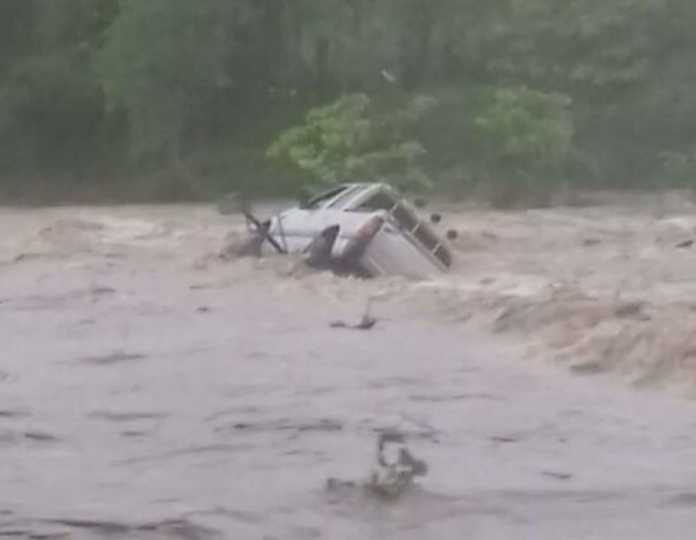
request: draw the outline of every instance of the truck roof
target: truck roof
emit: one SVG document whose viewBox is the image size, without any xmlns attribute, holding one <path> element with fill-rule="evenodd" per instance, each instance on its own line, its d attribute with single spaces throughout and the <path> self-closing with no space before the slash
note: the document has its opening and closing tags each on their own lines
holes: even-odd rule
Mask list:
<svg viewBox="0 0 696 540">
<path fill-rule="evenodd" d="M 398 197 L 393 188 L 386 183 L 378 182 L 352 182 L 348 183 L 342 183 L 333 188 L 321 193 L 313 198 L 308 203 L 308 208 L 313 209 L 328 208 L 343 209 L 350 208 L 356 200 L 365 198 L 366 194 L 381 190 L 388 192 Z"/>
</svg>

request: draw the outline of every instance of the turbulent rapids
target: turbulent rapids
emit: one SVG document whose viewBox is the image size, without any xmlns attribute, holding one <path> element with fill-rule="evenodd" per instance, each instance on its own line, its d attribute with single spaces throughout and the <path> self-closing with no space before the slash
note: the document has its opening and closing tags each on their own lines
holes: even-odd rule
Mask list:
<svg viewBox="0 0 696 540">
<path fill-rule="evenodd" d="M 245 232 L 242 220 L 203 206 L 148 206 L 3 209 L 0 219 L 4 234 L 0 240 L 0 329 L 4 349 L 0 372 L 0 535 L 28 538 L 365 538 L 424 539 L 466 535 L 483 538 L 533 537 L 616 538 L 674 537 L 694 524 L 690 471 L 693 461 L 693 395 L 696 354 L 695 207 L 680 196 L 605 198 L 603 204 L 508 213 L 444 205 L 437 211 L 461 233 L 453 243 L 457 263 L 451 272 L 428 282 L 391 276 L 365 280 L 312 270 L 294 256 L 228 259 L 220 253 Z M 324 489 L 329 477 L 361 482 L 375 464 L 375 443 L 383 433 L 399 433 L 409 450 L 411 473 L 428 471 L 395 499 L 364 496 L 361 490 Z"/>
</svg>

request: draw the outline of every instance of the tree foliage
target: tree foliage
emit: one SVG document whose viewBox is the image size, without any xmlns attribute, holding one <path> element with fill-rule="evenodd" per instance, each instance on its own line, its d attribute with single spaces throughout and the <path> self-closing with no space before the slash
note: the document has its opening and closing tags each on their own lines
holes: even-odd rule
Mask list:
<svg viewBox="0 0 696 540">
<path fill-rule="evenodd" d="M 259 190 L 283 184 L 289 176 L 325 183 L 355 175 L 440 181 L 444 169 L 477 170 L 481 181 L 493 182 L 516 171 L 530 179 L 573 176 L 575 181 L 628 186 L 691 180 L 696 139 L 696 76 L 691 66 L 696 56 L 696 4 L 690 0 L 588 0 L 581 2 L 546 0 L 52 0 L 2 0 L 0 10 L 0 185 L 19 175 L 63 176 L 84 178 L 115 176 L 187 165 L 195 182 L 213 174 L 225 188 L 242 180 L 231 171 L 256 171 Z M 439 106 L 423 111 L 416 122 L 403 116 L 418 95 L 436 96 Z M 288 168 L 266 170 L 262 161 L 270 142 L 276 141 L 270 154 Z"/>
<path fill-rule="evenodd" d="M 310 110 L 303 124 L 292 128 L 282 133 L 269 148 L 267 154 L 270 159 L 293 168 L 319 185 L 328 185 L 359 179 L 363 180 L 384 179 L 400 187 L 413 190 L 430 188 L 432 183 L 418 163 L 426 151 L 418 141 L 411 138 L 417 123 L 434 105 L 433 99 L 423 96 L 418 96 L 410 100 L 404 107 L 386 111 L 379 107 L 365 94 L 345 95 L 330 105 Z"/>
<path fill-rule="evenodd" d="M 573 119 L 568 109 L 572 101 L 566 95 L 548 94 L 523 87 L 516 88 L 497 88 L 492 91 L 474 121 L 475 131 L 482 140 L 488 151 L 489 158 L 501 163 L 507 163 L 516 166 L 532 166 L 543 167 L 556 165 L 564 161 L 571 149 L 574 133 Z"/>
<path fill-rule="evenodd" d="M 122 106 L 128 114 L 132 132 L 132 147 L 137 155 L 148 155 L 178 157 L 183 143 L 182 137 L 198 116 L 212 94 L 233 84 L 226 66 L 230 44 L 227 38 L 227 20 L 236 15 L 234 2 L 191 2 L 187 0 L 128 0 L 121 3 L 121 13 L 107 30 L 105 46 L 97 53 L 96 64 L 111 110 Z"/>
</svg>

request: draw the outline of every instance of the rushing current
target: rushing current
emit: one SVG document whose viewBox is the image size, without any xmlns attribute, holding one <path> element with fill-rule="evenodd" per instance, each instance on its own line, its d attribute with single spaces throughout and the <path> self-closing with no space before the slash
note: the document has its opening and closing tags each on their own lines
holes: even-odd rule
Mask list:
<svg viewBox="0 0 696 540">
<path fill-rule="evenodd" d="M 524 539 L 542 540 L 691 538 L 696 519 L 696 409 L 690 401 L 662 393 L 631 388 L 616 376 L 586 376 L 544 359 L 549 349 L 537 344 L 536 328 L 519 327 L 514 333 L 492 332 L 478 311 L 499 315 L 486 287 L 528 298 L 567 271 L 552 253 L 534 262 L 512 229 L 498 228 L 490 217 L 475 244 L 462 245 L 459 275 L 421 284 L 392 277 L 366 281 L 307 271 L 291 259 L 220 261 L 216 255 L 239 223 L 199 206 L 1 210 L 0 216 L 0 507 L 0 538 L 341 540 Z M 428 473 L 400 497 L 386 501 L 359 487 L 374 466 L 377 436 L 386 429 L 402 433 L 411 451 L 428 464 Z M 578 260 L 625 230 L 600 231 L 591 215 L 578 228 Z M 364 332 L 331 323 L 358 321 L 369 300 L 376 325 Z M 508 259 L 482 254 L 509 232 Z M 357 484 L 327 491 L 329 477 Z M 601 289 L 603 276 L 587 274 L 591 290 Z M 541 215 L 520 218 L 539 222 Z"/>
</svg>

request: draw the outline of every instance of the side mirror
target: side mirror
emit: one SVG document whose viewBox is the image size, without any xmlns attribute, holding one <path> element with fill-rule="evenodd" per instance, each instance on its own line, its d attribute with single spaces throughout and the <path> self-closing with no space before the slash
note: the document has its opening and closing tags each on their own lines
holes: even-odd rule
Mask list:
<svg viewBox="0 0 696 540">
<path fill-rule="evenodd" d="M 451 241 L 451 240 L 455 240 L 458 236 L 458 232 L 457 231 L 453 229 L 449 229 L 446 234 L 446 238 Z"/>
<path fill-rule="evenodd" d="M 437 213 L 434 213 L 430 215 L 430 219 L 431 223 L 435 224 L 439 224 L 442 220 L 442 218 L 441 214 Z"/>
<path fill-rule="evenodd" d="M 424 199 L 420 198 L 418 198 L 413 201 L 415 207 L 419 209 L 424 209 L 427 204 L 427 203 Z"/>
</svg>

